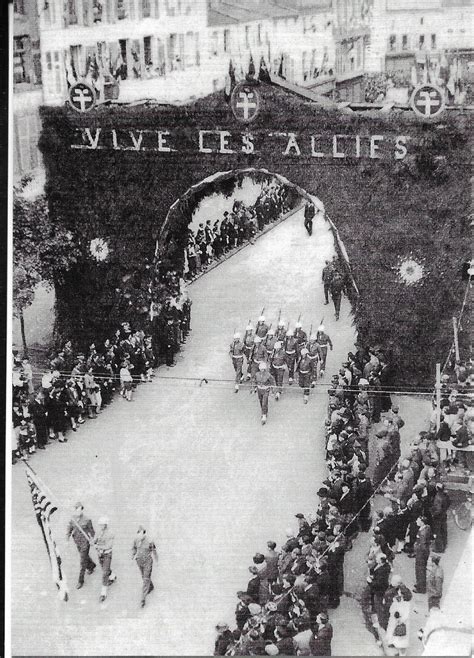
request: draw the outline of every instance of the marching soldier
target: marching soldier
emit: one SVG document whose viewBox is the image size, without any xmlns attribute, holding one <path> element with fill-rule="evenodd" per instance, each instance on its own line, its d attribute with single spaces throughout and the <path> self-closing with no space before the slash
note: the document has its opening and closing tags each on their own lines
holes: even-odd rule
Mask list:
<svg viewBox="0 0 474 658">
<path fill-rule="evenodd" d="M 330 284 L 330 288 L 331 296 L 333 301 L 335 312 L 335 317 L 338 321 L 340 312 L 341 300 L 344 287 L 344 280 L 340 273 L 336 270 L 333 276 Z"/>
<path fill-rule="evenodd" d="M 235 392 L 237 393 L 239 390 L 239 385 L 242 381 L 243 377 L 243 368 L 244 348 L 244 344 L 241 340 L 241 336 L 239 332 L 234 333 L 234 339 L 232 344 L 230 345 L 230 349 L 229 353 L 231 357 L 233 366 L 235 371 Z"/>
<path fill-rule="evenodd" d="M 102 569 L 102 586 L 99 601 L 104 602 L 107 597 L 108 587 L 116 581 L 116 576 L 111 569 L 112 553 L 114 536 L 109 529 L 109 521 L 107 517 L 103 517 L 98 520 L 99 531 L 95 538 L 94 543 L 96 547 L 99 558 L 99 562 Z"/>
<path fill-rule="evenodd" d="M 307 348 L 303 348 L 301 351 L 301 356 L 299 360 L 297 365 L 297 369 L 299 374 L 299 385 L 303 390 L 303 396 L 304 404 L 308 403 L 311 382 L 312 372 L 312 361 L 309 357 Z"/>
<path fill-rule="evenodd" d="M 142 576 L 143 584 L 141 603 L 141 607 L 145 607 L 145 602 L 146 596 L 155 588 L 151 580 L 151 576 L 153 565 L 153 558 L 158 562 L 158 557 L 155 544 L 146 534 L 145 528 L 140 525 L 137 532 L 137 535 L 133 543 L 132 552 L 132 559 L 136 561 Z"/>
<path fill-rule="evenodd" d="M 292 385 L 294 380 L 294 371 L 295 367 L 296 353 L 297 342 L 292 332 L 288 330 L 286 333 L 284 344 L 284 347 L 286 355 L 286 363 L 288 368 L 289 376 L 289 384 Z"/>
<path fill-rule="evenodd" d="M 281 341 L 276 341 L 271 362 L 271 373 L 274 377 L 277 389 L 274 399 L 278 400 L 282 392 L 283 381 L 286 362 L 286 354 Z"/>
<path fill-rule="evenodd" d="M 271 357 L 277 341 L 276 337 L 273 330 L 272 331 L 271 325 L 264 340 L 264 344 L 267 351 L 268 361 Z"/>
<path fill-rule="evenodd" d="M 320 355 L 319 344 L 316 337 L 316 334 L 312 333 L 309 338 L 306 348 L 308 351 L 308 356 L 311 361 L 312 366 L 311 377 L 311 385 L 313 388 L 318 378 L 318 370 L 320 362 Z"/>
<path fill-rule="evenodd" d="M 329 295 L 331 284 L 334 274 L 334 267 L 330 260 L 325 260 L 325 266 L 322 271 L 322 280 L 324 288 L 325 305 L 329 305 Z"/>
<path fill-rule="evenodd" d="M 328 345 L 332 352 L 333 346 L 332 342 L 330 338 L 325 332 L 325 328 L 322 323 L 318 328 L 316 339 L 318 343 L 321 363 L 320 370 L 320 376 L 322 377 L 324 374 L 326 363 L 328 349 Z"/>
<path fill-rule="evenodd" d="M 304 214 L 304 225 L 310 237 L 312 235 L 313 221 L 315 214 L 315 208 L 312 202 L 308 201 L 305 205 Z"/>
<path fill-rule="evenodd" d="M 262 414 L 261 419 L 262 426 L 266 423 L 268 411 L 268 400 L 270 392 L 275 384 L 275 380 L 268 370 L 266 362 L 261 362 L 256 376 L 256 384 L 257 392 Z"/>
<path fill-rule="evenodd" d="M 80 557 L 80 571 L 76 588 L 81 589 L 84 584 L 84 580 L 86 569 L 89 575 L 93 573 L 96 565 L 89 555 L 90 546 L 95 534 L 91 519 L 84 515 L 84 507 L 79 501 L 74 507 L 73 517 L 68 524 L 66 535 L 68 541 L 71 534 L 78 550 Z"/>
<path fill-rule="evenodd" d="M 266 363 L 267 359 L 267 352 L 262 340 L 259 336 L 255 336 L 254 342 L 254 346 L 252 351 L 251 360 L 251 383 L 255 384 L 257 372 L 261 363 Z"/>
<path fill-rule="evenodd" d="M 278 322 L 276 334 L 276 338 L 279 342 L 280 341 L 284 342 L 286 335 L 285 323 L 284 320 L 279 320 Z"/>
<path fill-rule="evenodd" d="M 269 328 L 267 324 L 265 322 L 265 318 L 262 314 L 258 319 L 258 320 L 256 328 L 256 335 L 263 339 L 264 338 L 266 337 Z"/>
<path fill-rule="evenodd" d="M 299 355 L 301 353 L 301 349 L 306 345 L 307 340 L 307 336 L 306 332 L 302 328 L 302 324 L 298 321 L 295 326 L 294 336 L 296 340 L 298 353 Z"/>
<path fill-rule="evenodd" d="M 246 358 L 247 364 L 247 380 L 250 379 L 251 365 L 251 360 L 255 337 L 253 331 L 253 327 L 249 324 L 246 328 L 243 340 L 244 346 L 244 354 Z"/>
</svg>

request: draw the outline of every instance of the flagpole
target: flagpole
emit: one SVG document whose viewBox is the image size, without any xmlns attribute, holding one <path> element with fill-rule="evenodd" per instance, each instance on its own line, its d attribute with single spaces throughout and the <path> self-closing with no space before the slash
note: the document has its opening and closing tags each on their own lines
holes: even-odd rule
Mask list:
<svg viewBox="0 0 474 658">
<path fill-rule="evenodd" d="M 39 482 L 40 482 L 45 490 L 49 493 L 52 498 L 59 499 L 51 490 L 42 479 L 34 470 L 29 464 L 25 463 L 25 467 L 31 470 L 31 471 Z M 87 540 L 90 545 L 95 547 L 95 544 L 91 541 L 89 537 L 83 530 L 72 515 L 71 520 L 77 528 Z"/>
</svg>

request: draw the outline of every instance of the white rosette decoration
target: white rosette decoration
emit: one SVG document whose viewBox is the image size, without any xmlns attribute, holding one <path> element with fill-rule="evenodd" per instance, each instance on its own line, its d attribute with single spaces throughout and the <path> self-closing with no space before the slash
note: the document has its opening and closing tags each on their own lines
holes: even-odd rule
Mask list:
<svg viewBox="0 0 474 658">
<path fill-rule="evenodd" d="M 422 281 L 425 275 L 425 268 L 424 264 L 420 262 L 410 255 L 410 256 L 400 259 L 398 267 L 396 269 L 399 277 L 403 283 L 408 286 L 412 286 Z"/>
<path fill-rule="evenodd" d="M 98 262 L 102 262 L 106 260 L 110 252 L 109 247 L 105 239 L 101 238 L 96 238 L 91 240 L 89 247 L 90 252 L 92 257 Z"/>
</svg>

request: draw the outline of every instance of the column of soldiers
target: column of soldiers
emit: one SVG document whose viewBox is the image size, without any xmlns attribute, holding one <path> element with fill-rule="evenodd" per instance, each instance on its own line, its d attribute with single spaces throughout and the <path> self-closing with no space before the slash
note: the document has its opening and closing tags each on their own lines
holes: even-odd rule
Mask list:
<svg viewBox="0 0 474 658">
<path fill-rule="evenodd" d="M 235 374 L 234 390 L 237 394 L 243 381 L 250 381 L 251 391 L 257 393 L 261 409 L 261 424 L 266 424 L 268 412 L 268 401 L 270 393 L 274 393 L 275 400 L 279 400 L 283 392 L 285 374 L 288 373 L 288 385 L 293 386 L 296 377 L 303 392 L 303 403 L 308 403 L 311 388 L 315 386 L 318 379 L 324 376 L 328 350 L 333 350 L 333 344 L 322 322 L 315 333 L 310 328 L 309 337 L 302 327 L 300 320 L 296 322 L 293 331 L 280 317 L 275 330 L 267 323 L 265 317 L 261 314 L 255 327 L 249 322 L 243 335 L 239 332 L 235 332 L 229 351 Z"/>
<path fill-rule="evenodd" d="M 66 535 L 67 541 L 72 536 L 78 551 L 80 560 L 78 581 L 75 589 L 82 589 L 85 583 L 85 573 L 92 575 L 97 566 L 90 556 L 90 547 L 96 550 L 102 573 L 102 582 L 99 599 L 102 604 L 107 599 L 109 587 L 116 582 L 117 576 L 112 570 L 112 560 L 114 544 L 114 536 L 110 529 L 110 523 L 108 517 L 101 517 L 98 521 L 99 532 L 95 532 L 91 519 L 85 515 L 82 503 L 78 502 L 74 507 L 71 519 L 67 527 Z M 153 591 L 154 587 L 151 577 L 153 565 L 153 561 L 157 561 L 158 557 L 155 544 L 148 536 L 144 527 L 140 524 L 132 544 L 131 557 L 136 562 L 142 578 L 142 592 L 140 602 L 141 607 L 145 606 L 147 595 Z"/>
<path fill-rule="evenodd" d="M 189 229 L 186 253 L 187 268 L 186 277 L 191 281 L 202 269 L 206 269 L 210 262 L 220 258 L 233 249 L 247 242 L 253 243 L 257 233 L 262 231 L 266 225 L 276 220 L 291 207 L 292 201 L 289 197 L 289 191 L 285 186 L 279 183 L 274 182 L 270 184 L 263 184 L 261 193 L 253 205 L 246 205 L 241 201 L 234 201 L 232 212 L 224 211 L 222 220 L 208 221 L 200 223 L 196 233 Z"/>
</svg>

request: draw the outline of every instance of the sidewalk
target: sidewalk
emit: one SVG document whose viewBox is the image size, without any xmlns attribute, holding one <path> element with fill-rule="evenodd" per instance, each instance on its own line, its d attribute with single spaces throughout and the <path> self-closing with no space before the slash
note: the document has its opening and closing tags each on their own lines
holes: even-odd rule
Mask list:
<svg viewBox="0 0 474 658">
<path fill-rule="evenodd" d="M 393 396 L 393 402 L 399 403 L 401 416 L 406 423 L 401 432 L 401 451 L 403 456 L 407 451 L 408 445 L 419 432 L 427 428 L 431 406 L 429 400 L 407 396 Z M 347 554 L 345 572 L 345 591 L 360 602 L 365 588 L 367 573 L 366 558 L 369 548 L 371 533 L 360 533 L 355 541 L 353 549 Z M 441 565 L 444 571 L 444 593 L 446 593 L 469 537 L 469 533 L 461 530 L 456 526 L 450 513 L 448 517 L 448 549 L 441 559 Z M 407 654 L 413 656 L 421 656 L 423 652 L 422 642 L 418 638 L 419 629 L 423 628 L 428 617 L 427 595 L 413 593 L 409 630 L 410 642 Z M 412 590 L 415 582 L 415 560 L 408 557 L 404 552 L 396 555 L 392 572 L 401 576 L 405 585 Z M 394 655 L 396 650 L 376 645 L 376 639 L 373 635 L 372 655 Z M 380 495 L 376 495 L 373 504 L 373 514 L 387 505 L 387 499 Z M 373 466 L 374 436 L 379 424 L 372 428 L 369 445 L 371 467 Z M 360 608 L 361 623 L 365 625 L 364 616 Z M 346 602 L 346 596 L 341 600 Z M 355 613 L 351 611 L 351 616 Z"/>
</svg>

